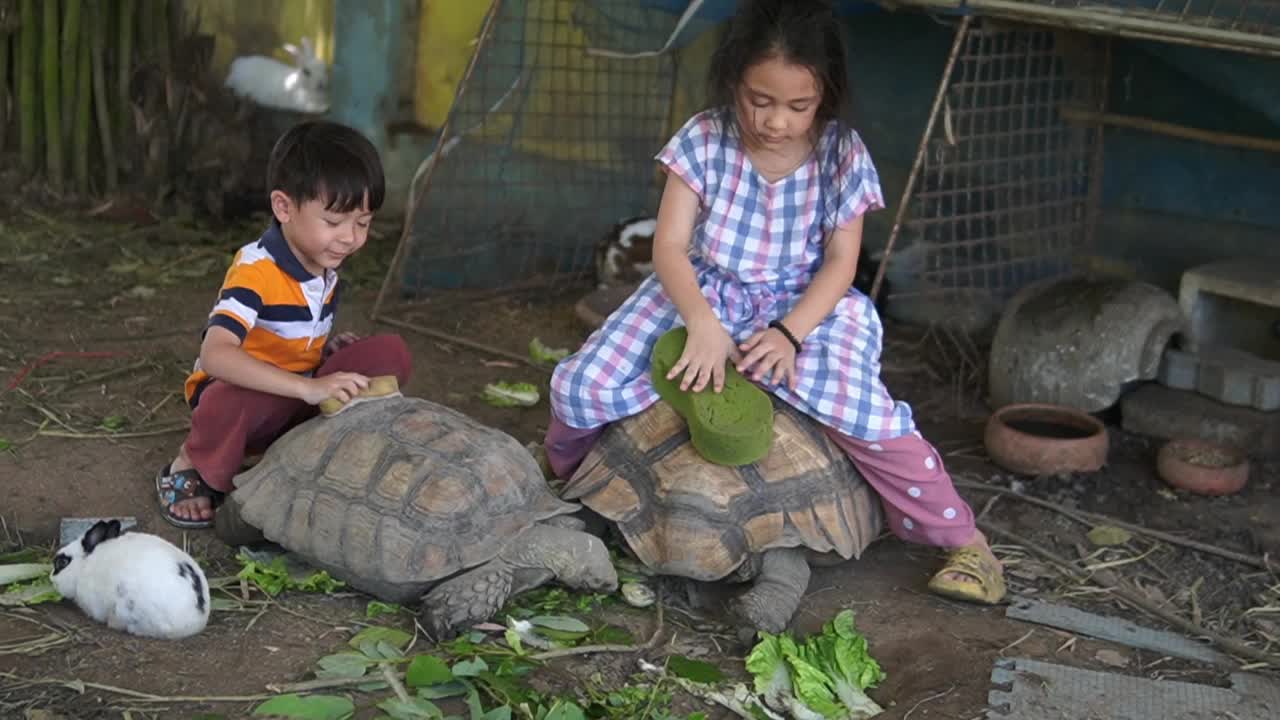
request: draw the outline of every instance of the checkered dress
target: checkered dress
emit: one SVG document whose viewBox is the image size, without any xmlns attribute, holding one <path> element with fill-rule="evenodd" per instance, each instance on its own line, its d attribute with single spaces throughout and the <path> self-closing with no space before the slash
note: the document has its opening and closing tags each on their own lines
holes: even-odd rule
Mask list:
<svg viewBox="0 0 1280 720">
<path fill-rule="evenodd" d="M 701 292 L 735 341 L 740 343 L 789 312 L 811 281 L 823 258 L 823 240 L 834 227 L 845 225 L 864 212 L 884 207 L 877 173 L 859 136 L 851 130 L 845 156 L 840 158 L 835 124 L 827 126 L 811 159 L 788 176 L 770 183 L 755 171 L 734 130 L 723 132 L 717 113 L 708 110 L 691 118 L 656 157 L 691 187 L 702 201 L 693 236 L 692 262 Z M 899 437 L 914 430 L 910 406 L 891 399 L 878 375 L 883 326 L 868 297 L 851 288 L 831 313 L 805 340 L 797 359 L 797 388 L 761 383 L 769 391 L 792 406 L 847 435 L 869 441 Z M 649 376 L 651 350 L 659 335 L 684 322 L 653 274 L 588 339 L 581 349 L 558 364 L 551 382 L 551 404 L 555 416 L 574 428 L 591 428 L 641 412 L 658 399 Z"/>
</svg>

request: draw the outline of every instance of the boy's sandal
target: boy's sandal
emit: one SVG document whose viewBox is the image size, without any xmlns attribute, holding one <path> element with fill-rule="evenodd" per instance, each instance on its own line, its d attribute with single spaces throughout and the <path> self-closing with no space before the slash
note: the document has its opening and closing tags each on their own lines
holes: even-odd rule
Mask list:
<svg viewBox="0 0 1280 720">
<path fill-rule="evenodd" d="M 179 502 L 199 497 L 209 497 L 211 502 L 211 509 L 215 510 L 226 495 L 208 486 L 194 468 L 179 471 L 173 473 L 169 472 L 170 466 L 166 466 L 156 475 L 156 484 L 157 498 L 163 518 L 172 525 L 185 529 L 200 529 L 212 527 L 214 523 L 213 517 L 202 520 L 181 517 L 174 512 L 174 506 Z"/>
<path fill-rule="evenodd" d="M 939 595 L 953 599 L 984 604 L 996 604 L 1004 598 L 1006 591 L 1005 581 L 1000 570 L 986 554 L 974 547 L 962 547 L 952 552 L 943 568 L 936 573 L 928 584 L 929 589 Z M 959 574 L 972 578 L 972 582 L 945 577 L 949 574 Z"/>
</svg>

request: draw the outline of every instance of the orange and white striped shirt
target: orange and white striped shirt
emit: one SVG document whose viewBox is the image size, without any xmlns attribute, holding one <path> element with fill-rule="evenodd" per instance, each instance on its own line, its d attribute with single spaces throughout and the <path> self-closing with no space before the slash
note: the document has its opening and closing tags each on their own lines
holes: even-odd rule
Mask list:
<svg viewBox="0 0 1280 720">
<path fill-rule="evenodd" d="M 323 277 L 314 276 L 303 267 L 286 241 L 278 221 L 274 220 L 259 239 L 240 248 L 226 274 L 217 300 L 209 316 L 208 327 L 222 327 L 237 335 L 245 352 L 257 359 L 294 373 L 310 373 L 320 365 L 322 350 L 332 329 L 338 297 L 338 279 L 336 271 L 326 270 Z M 185 383 L 184 394 L 190 406 L 194 408 L 203 389 L 212 378 L 202 370 L 198 358 Z"/>
</svg>

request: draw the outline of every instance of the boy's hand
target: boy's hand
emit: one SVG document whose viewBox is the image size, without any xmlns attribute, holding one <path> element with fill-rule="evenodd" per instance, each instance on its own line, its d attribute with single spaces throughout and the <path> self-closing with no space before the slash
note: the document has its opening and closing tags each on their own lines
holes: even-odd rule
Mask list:
<svg viewBox="0 0 1280 720">
<path fill-rule="evenodd" d="M 308 379 L 305 385 L 305 389 L 300 399 L 311 405 L 316 405 L 330 398 L 335 398 L 341 402 L 346 403 L 369 385 L 369 378 L 361 374 L 348 372 L 336 372 L 322 376 Z"/>
<path fill-rule="evenodd" d="M 667 374 L 667 379 L 674 379 L 683 373 L 680 384 L 681 390 L 699 392 L 710 382 L 717 393 L 723 390 L 725 377 L 725 364 L 727 359 L 731 358 L 737 361 L 740 355 L 730 336 L 718 320 L 712 318 L 708 323 L 689 327 L 686 343 L 682 355 Z"/>
<path fill-rule="evenodd" d="M 751 375 L 753 382 L 758 382 L 768 374 L 770 384 L 777 384 L 786 381 L 788 389 L 795 390 L 797 380 L 795 368 L 796 352 L 790 341 L 778 330 L 771 328 L 754 334 L 738 348 L 746 355 L 737 366 L 738 371 L 746 375 L 754 366 L 755 370 Z"/>
<path fill-rule="evenodd" d="M 356 334 L 351 332 L 343 332 L 329 338 L 322 350 L 322 357 L 326 358 L 336 352 L 352 344 L 361 338 Z"/>
</svg>

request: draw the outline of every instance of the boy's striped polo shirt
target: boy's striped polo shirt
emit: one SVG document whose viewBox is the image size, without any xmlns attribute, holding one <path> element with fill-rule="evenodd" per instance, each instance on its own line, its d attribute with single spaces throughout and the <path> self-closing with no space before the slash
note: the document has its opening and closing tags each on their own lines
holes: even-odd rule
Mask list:
<svg viewBox="0 0 1280 720">
<path fill-rule="evenodd" d="M 259 239 L 240 248 L 227 272 L 207 326 L 228 329 L 239 337 L 243 348 L 250 356 L 294 373 L 309 373 L 320 365 L 322 349 L 332 328 L 338 296 L 336 271 L 326 270 L 324 277 L 314 276 L 304 268 L 287 243 L 278 222 L 274 220 Z M 211 377 L 201 369 L 198 357 L 184 387 L 184 395 L 193 409 Z"/>
</svg>

